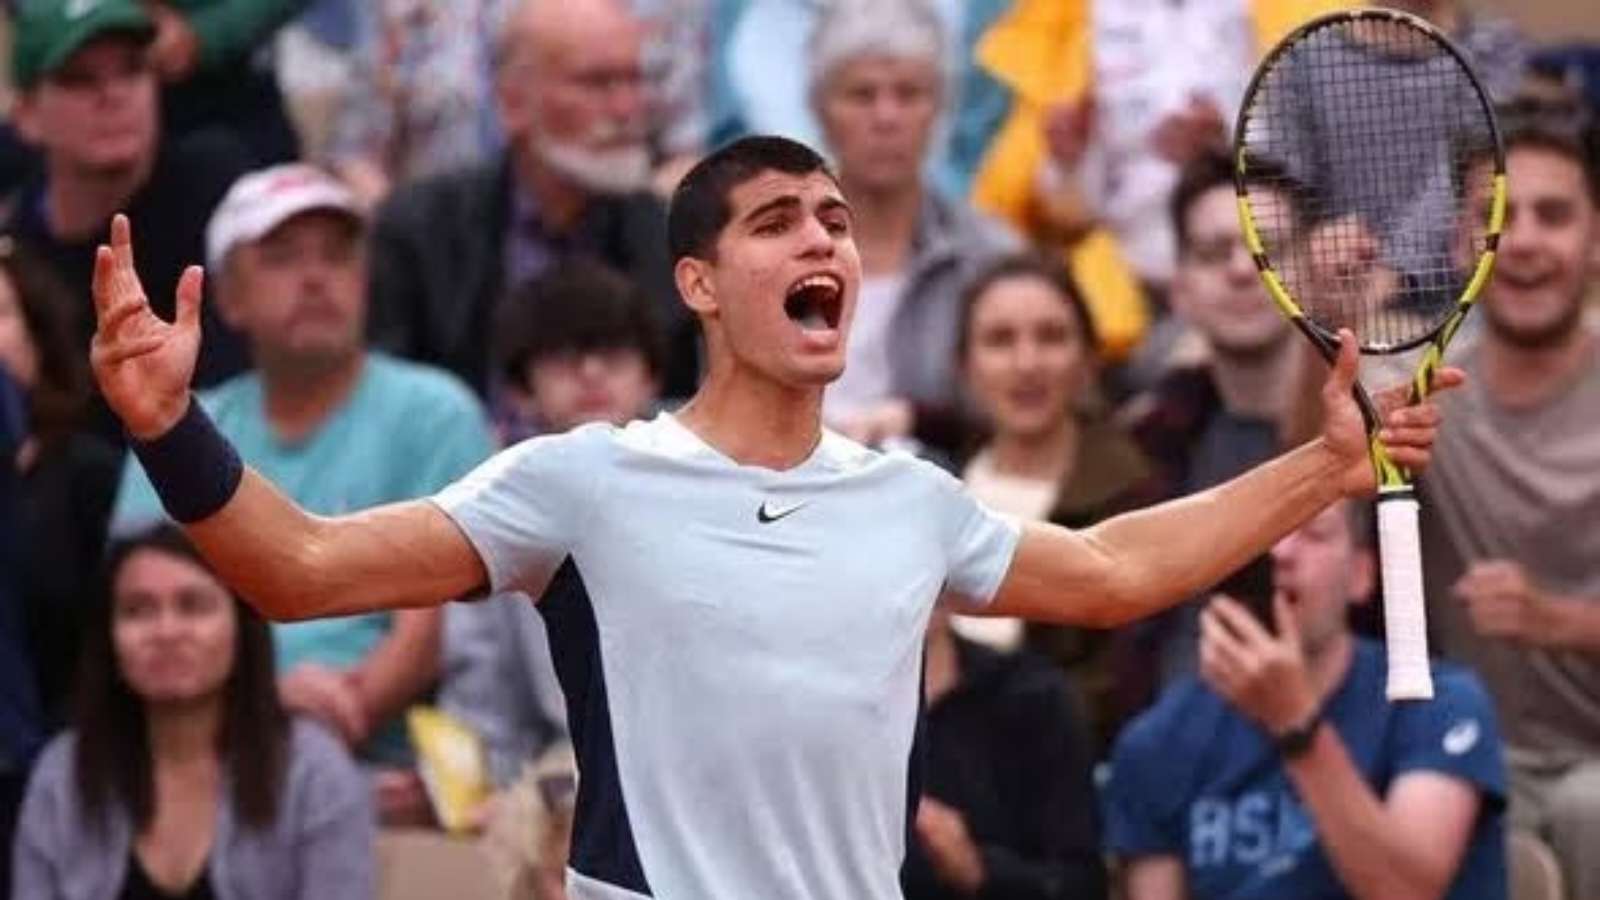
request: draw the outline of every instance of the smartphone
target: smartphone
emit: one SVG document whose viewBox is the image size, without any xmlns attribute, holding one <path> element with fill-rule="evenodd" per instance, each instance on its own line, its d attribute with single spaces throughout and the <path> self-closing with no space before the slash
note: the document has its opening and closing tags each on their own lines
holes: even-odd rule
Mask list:
<svg viewBox="0 0 1600 900">
<path fill-rule="evenodd" d="M 1272 609 L 1272 600 L 1275 589 L 1273 570 L 1274 565 L 1270 554 L 1261 554 L 1234 572 L 1223 581 L 1216 585 L 1212 592 L 1227 595 L 1250 610 L 1269 631 L 1274 630 L 1274 617 Z"/>
</svg>

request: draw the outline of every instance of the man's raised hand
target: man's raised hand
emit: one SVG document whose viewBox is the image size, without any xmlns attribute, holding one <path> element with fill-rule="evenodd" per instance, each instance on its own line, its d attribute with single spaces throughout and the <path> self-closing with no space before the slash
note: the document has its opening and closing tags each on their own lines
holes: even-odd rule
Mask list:
<svg viewBox="0 0 1600 900">
<path fill-rule="evenodd" d="M 186 268 L 176 288 L 176 319 L 169 324 L 152 312 L 135 269 L 129 220 L 119 214 L 113 219 L 109 246 L 101 245 L 97 251 L 93 280 L 93 296 L 97 325 L 91 348 L 91 363 L 100 391 L 134 439 L 149 440 L 164 434 L 184 415 L 190 401 L 189 389 L 199 350 L 202 271 L 197 265 Z"/>
</svg>

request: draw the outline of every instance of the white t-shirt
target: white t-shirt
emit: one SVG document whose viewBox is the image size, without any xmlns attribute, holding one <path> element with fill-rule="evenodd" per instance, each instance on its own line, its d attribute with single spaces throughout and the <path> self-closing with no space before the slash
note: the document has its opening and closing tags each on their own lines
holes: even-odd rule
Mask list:
<svg viewBox="0 0 1600 900">
<path fill-rule="evenodd" d="M 493 592 L 520 591 L 539 597 L 567 704 L 581 775 L 568 881 L 572 900 L 654 897 L 666 900 L 898 900 L 922 674 L 924 632 L 933 604 L 942 594 L 959 605 L 989 602 L 1010 566 L 1019 528 L 980 507 L 951 475 L 906 454 L 873 452 L 828 431 L 808 460 L 786 472 L 736 464 L 666 414 L 622 429 L 599 425 L 519 443 L 438 495 L 435 501 L 462 529 L 485 563 Z"/>
<path fill-rule="evenodd" d="M 1142 278 L 1162 282 L 1171 279 L 1176 259 L 1175 237 L 1170 222 L 1169 199 L 1178 177 L 1177 167 L 1158 156 L 1151 145 L 1154 129 L 1168 115 L 1186 108 L 1191 94 L 1210 98 L 1230 124 L 1242 101 L 1256 54 L 1255 38 L 1245 0 L 1093 0 L 1092 11 L 1096 129 L 1079 173 L 1089 203 L 1117 236 L 1129 263 Z"/>
<path fill-rule="evenodd" d="M 861 284 L 846 351 L 846 366 L 841 376 L 828 386 L 824 394 L 823 415 L 830 422 L 865 410 L 895 395 L 889 355 L 891 325 L 901 303 L 905 280 L 903 273 L 866 277 Z"/>
</svg>

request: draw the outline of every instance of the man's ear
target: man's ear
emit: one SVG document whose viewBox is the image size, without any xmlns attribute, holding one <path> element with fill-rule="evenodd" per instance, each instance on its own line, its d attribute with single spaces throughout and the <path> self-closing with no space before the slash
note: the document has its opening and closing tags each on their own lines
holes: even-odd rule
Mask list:
<svg viewBox="0 0 1600 900">
<path fill-rule="evenodd" d="M 711 276 L 711 264 L 695 257 L 686 256 L 679 259 L 673 268 L 676 285 L 684 303 L 700 317 L 714 317 L 718 311 L 718 304 Z"/>
</svg>

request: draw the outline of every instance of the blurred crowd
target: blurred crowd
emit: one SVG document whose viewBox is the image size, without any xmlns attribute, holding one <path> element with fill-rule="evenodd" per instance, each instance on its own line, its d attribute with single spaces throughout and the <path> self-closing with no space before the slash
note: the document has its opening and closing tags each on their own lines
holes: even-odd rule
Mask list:
<svg viewBox="0 0 1600 900">
<path fill-rule="evenodd" d="M 827 427 L 885 451 L 917 453 L 950 469 L 991 509 L 1077 528 L 1219 483 L 1313 435 L 1323 364 L 1266 299 L 1239 224 L 1228 146 L 1233 118 L 1262 51 L 1333 0 L 7 0 L 8 94 L 0 134 L 0 784 L 0 895 L 23 900 L 468 896 L 439 876 L 451 854 L 474 853 L 487 897 L 559 898 L 579 793 L 556 668 L 535 603 L 521 594 L 465 599 L 444 609 L 267 625 L 224 586 L 171 524 L 88 376 L 93 255 L 117 212 L 131 216 L 137 262 L 157 312 L 169 317 L 184 266 L 206 266 L 198 396 L 246 461 L 307 509 L 326 516 L 433 494 L 511 442 L 592 422 L 621 423 L 671 408 L 694 390 L 702 365 L 696 322 L 676 295 L 664 218 L 675 181 L 707 150 L 743 133 L 784 133 L 824 150 L 850 203 L 864 271 L 845 373 L 823 398 Z M 1396 706 L 1385 701 L 1374 525 L 1359 503 L 1331 507 L 1231 581 L 1156 619 L 1113 631 L 935 613 L 927 633 L 921 796 L 907 831 L 907 898 L 1600 897 L 1600 445 L 1600 351 L 1593 298 L 1600 273 L 1600 46 L 1532 42 L 1511 20 L 1456 0 L 1393 0 L 1438 25 L 1464 49 L 1500 108 L 1511 188 L 1497 271 L 1451 361 L 1468 369 L 1421 490 L 1436 699 Z M 477 740 L 489 789 L 458 817 L 406 718 L 418 705 L 441 709 Z M 1312 694 L 1325 728 L 1291 751 L 1279 747 L 1287 698 Z"/>
</svg>

